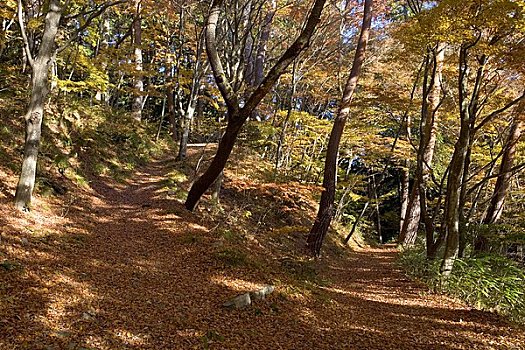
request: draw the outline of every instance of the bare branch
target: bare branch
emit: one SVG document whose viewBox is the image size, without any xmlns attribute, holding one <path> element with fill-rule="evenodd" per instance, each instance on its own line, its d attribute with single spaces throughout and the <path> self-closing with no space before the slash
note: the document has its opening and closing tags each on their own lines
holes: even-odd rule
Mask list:
<svg viewBox="0 0 525 350">
<path fill-rule="evenodd" d="M 23 38 L 24 46 L 24 50 L 25 50 L 28 61 L 31 67 L 33 67 L 34 63 L 34 59 L 31 52 L 29 45 L 29 42 L 26 31 L 23 16 L 23 8 L 21 0 L 18 0 L 18 20 L 22 37 Z"/>
<path fill-rule="evenodd" d="M 474 128 L 474 132 L 476 132 L 489 122 L 495 117 L 501 113 L 505 112 L 507 110 L 518 103 L 525 98 L 525 90 L 524 90 L 521 95 L 507 104 L 501 108 L 491 113 L 484 117 L 482 121 Z"/>
<path fill-rule="evenodd" d="M 57 49 L 57 53 L 59 53 L 66 49 L 71 43 L 78 39 L 79 35 L 88 27 L 94 19 L 101 15 L 104 11 L 110 7 L 127 2 L 127 0 L 116 0 L 118 1 L 109 2 L 104 4 L 100 6 L 95 10 L 88 12 L 90 13 L 89 17 L 85 20 L 84 24 L 77 29 L 62 46 Z"/>
</svg>

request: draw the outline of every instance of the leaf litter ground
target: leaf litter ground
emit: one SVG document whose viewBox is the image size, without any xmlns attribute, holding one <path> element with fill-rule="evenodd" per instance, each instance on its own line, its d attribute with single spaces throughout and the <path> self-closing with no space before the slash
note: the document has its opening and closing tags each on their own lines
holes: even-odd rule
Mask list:
<svg viewBox="0 0 525 350">
<path fill-rule="evenodd" d="M 108 179 L 94 179 L 84 194 L 59 203 L 48 198 L 36 198 L 38 210 L 26 215 L 15 213 L 10 208 L 13 178 L 1 171 L 0 212 L 1 241 L 0 250 L 0 349 L 525 349 L 525 330 L 489 312 L 474 310 L 448 297 L 429 293 L 425 287 L 407 279 L 395 264 L 396 251 L 391 247 L 352 250 L 328 244 L 324 258 L 317 261 L 308 260 L 301 248 L 314 205 L 300 193 L 319 189 L 296 185 L 259 185 L 238 173 L 228 172 L 224 186 L 222 210 L 203 204 L 196 214 L 188 213 L 176 197 L 180 195 L 166 179 L 177 166 L 173 160 L 159 160 L 141 168 L 127 183 L 117 183 Z M 265 284 L 276 285 L 276 291 L 266 299 L 240 310 L 226 310 L 220 305 L 230 298 Z M 295 207 L 296 215 L 285 211 Z"/>
</svg>

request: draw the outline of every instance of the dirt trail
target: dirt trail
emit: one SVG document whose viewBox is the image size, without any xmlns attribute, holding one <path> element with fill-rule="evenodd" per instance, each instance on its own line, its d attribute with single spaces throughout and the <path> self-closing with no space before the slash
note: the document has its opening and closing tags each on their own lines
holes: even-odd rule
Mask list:
<svg viewBox="0 0 525 350">
<path fill-rule="evenodd" d="M 263 272 L 246 271 L 242 268 L 225 270 L 212 253 L 219 243 L 216 236 L 198 216 L 186 212 L 178 202 L 166 196 L 162 181 L 174 163 L 170 161 L 157 161 L 138 171 L 126 186 L 98 181 L 91 184 L 94 191 L 91 200 L 75 203 L 68 213 L 68 222 L 62 226 L 62 231 L 81 232 L 64 236 L 48 236 L 23 242 L 8 232 L 1 248 L 5 257 L 20 263 L 24 268 L 12 271 L 0 270 L 0 349 L 335 349 L 525 349 L 525 337 L 523 329 L 510 325 L 495 315 L 470 309 L 445 297 L 428 294 L 424 288 L 407 280 L 394 264 L 395 251 L 391 249 L 366 249 L 332 261 L 324 261 L 323 284 L 313 286 L 305 292 L 298 292 L 280 271 L 274 271 L 268 276 Z M 277 291 L 269 298 L 245 310 L 223 310 L 220 303 L 252 286 L 264 283 L 277 283 Z M 6 227 L 16 228 L 14 224 L 5 223 Z"/>
</svg>

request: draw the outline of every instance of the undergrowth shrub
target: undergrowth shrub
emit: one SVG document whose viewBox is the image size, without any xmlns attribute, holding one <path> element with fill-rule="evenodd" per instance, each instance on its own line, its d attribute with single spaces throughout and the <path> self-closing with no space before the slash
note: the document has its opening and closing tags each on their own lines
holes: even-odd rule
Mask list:
<svg viewBox="0 0 525 350">
<path fill-rule="evenodd" d="M 513 261 L 500 255 L 490 254 L 468 257 L 456 260 L 452 273 L 446 281 L 442 280 L 439 271 L 440 259 L 430 260 L 426 259 L 424 246 L 420 245 L 401 251 L 398 262 L 408 275 L 424 282 L 433 290 L 449 294 L 465 301 L 470 305 L 479 309 L 494 311 L 507 316 L 517 322 L 525 323 L 525 271 Z"/>
</svg>

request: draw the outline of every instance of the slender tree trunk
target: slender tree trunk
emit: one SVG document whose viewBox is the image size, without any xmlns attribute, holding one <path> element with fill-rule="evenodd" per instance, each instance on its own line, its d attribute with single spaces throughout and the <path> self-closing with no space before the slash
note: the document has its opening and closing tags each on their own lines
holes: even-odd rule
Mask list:
<svg viewBox="0 0 525 350">
<path fill-rule="evenodd" d="M 421 216 L 420 183 L 422 180 L 425 187 L 431 172 L 431 167 L 436 141 L 437 119 L 437 110 L 440 104 L 441 86 L 441 74 L 443 66 L 444 56 L 444 45 L 440 43 L 437 46 L 431 56 L 432 60 L 427 60 L 425 72 L 423 92 L 423 100 L 421 112 L 422 117 L 420 142 L 418 150 L 418 160 L 416 166 L 416 174 L 413 188 L 411 192 L 406 217 L 400 235 L 400 240 L 404 246 L 412 246 L 416 240 Z"/>
<path fill-rule="evenodd" d="M 186 159 L 187 149 L 188 142 L 189 138 L 190 127 L 193 119 L 196 107 L 197 93 L 195 93 L 195 96 L 190 96 L 190 100 L 188 103 L 188 105 L 183 117 L 182 124 L 182 129 L 177 160 L 182 161 Z"/>
<path fill-rule="evenodd" d="M 459 92 L 460 114 L 460 133 L 455 145 L 447 181 L 444 222 L 446 237 L 446 244 L 443 259 L 440 270 L 442 274 L 445 278 L 449 276 L 451 272 L 459 251 L 460 231 L 460 211 L 461 187 L 465 162 L 467 156 L 470 134 L 470 124 L 468 108 L 469 104 L 467 96 L 467 83 L 469 70 L 467 60 L 467 48 L 462 47 L 460 50 L 459 69 Z"/>
<path fill-rule="evenodd" d="M 346 84 L 339 110 L 335 119 L 328 145 L 324 171 L 323 188 L 318 213 L 316 219 L 307 239 L 307 244 L 311 252 L 314 256 L 318 256 L 321 250 L 322 244 L 327 233 L 334 213 L 335 188 L 337 171 L 337 156 L 340 142 L 344 129 L 345 124 L 349 114 L 351 102 L 354 95 L 360 73 L 365 57 L 366 50 L 372 19 L 372 10 L 373 0 L 365 0 L 363 20 L 359 39 L 350 75 Z"/>
<path fill-rule="evenodd" d="M 377 186 L 374 175 L 372 175 L 372 190 L 373 198 L 375 202 L 376 220 L 376 226 L 380 245 L 381 244 L 383 244 L 383 238 L 381 222 L 380 207 L 379 200 L 379 196 L 377 190 Z"/>
<path fill-rule="evenodd" d="M 485 224 L 494 224 L 499 220 L 502 214 L 505 200 L 509 185 L 513 174 L 511 171 L 514 163 L 516 148 L 522 132 L 525 123 L 525 119 L 522 115 L 517 115 L 514 120 L 506 143 L 499 170 L 499 172 L 494 189 L 486 214 L 482 222 Z M 488 251 L 488 239 L 482 235 L 479 235 L 474 242 L 474 250 L 478 252 Z"/>
<path fill-rule="evenodd" d="M 21 172 L 16 191 L 15 198 L 15 207 L 20 210 L 26 210 L 30 209 L 32 196 L 36 178 L 37 161 L 41 138 L 41 130 L 44 113 L 45 100 L 49 90 L 49 72 L 56 49 L 55 41 L 62 12 L 60 1 L 56 0 L 50 0 L 48 13 L 46 14 L 44 31 L 37 57 L 29 59 L 32 68 L 31 89 L 31 95 L 29 107 L 25 116 L 26 128 L 26 133 L 22 166 Z M 26 47 L 28 47 L 25 35 L 25 29 L 23 29 L 26 43 Z M 20 7 L 19 12 L 23 11 L 19 2 Z"/>
<path fill-rule="evenodd" d="M 520 140 L 525 118 L 521 116 L 517 116 L 513 122 L 501 161 L 499 173 L 487 213 L 482 223 L 489 224 L 496 223 L 500 218 L 503 212 L 504 203 L 513 173 L 511 171 L 514 164 L 516 150 L 519 139 Z"/>
<path fill-rule="evenodd" d="M 410 174 L 409 176 L 410 161 L 406 159 L 404 167 L 401 171 L 400 188 L 400 226 L 399 228 L 401 232 L 403 228 L 406 215 L 408 211 L 409 195 L 409 190 Z"/>
<path fill-rule="evenodd" d="M 162 130 L 162 126 L 164 121 L 166 105 L 166 96 L 163 100 L 162 106 L 161 115 L 157 132 L 155 139 L 157 143 L 158 142 Z"/>
<path fill-rule="evenodd" d="M 142 75 L 143 67 L 142 42 L 142 32 L 141 25 L 142 27 L 141 10 L 141 0 L 135 0 L 136 17 L 133 26 L 133 39 L 134 45 L 135 67 L 136 72 L 134 89 L 135 89 L 132 106 L 132 115 L 135 120 L 140 121 L 142 120 L 143 99 L 144 84 Z"/>
<path fill-rule="evenodd" d="M 345 239 L 345 244 L 347 244 L 355 232 L 359 223 L 364 215 L 369 205 L 370 201 L 367 201 L 364 206 L 362 210 L 352 226 L 351 230 Z"/>
<path fill-rule="evenodd" d="M 201 61 L 201 55 L 203 48 L 204 41 L 203 40 L 203 36 L 201 36 L 197 49 L 194 68 L 190 94 L 188 98 L 187 104 L 182 117 L 182 126 L 181 135 L 177 160 L 182 161 L 186 158 L 187 148 L 189 138 L 189 134 L 191 126 L 192 125 L 198 99 L 201 79 L 203 74 L 203 65 Z M 183 11 L 181 11 L 181 19 L 183 15 Z"/>
<path fill-rule="evenodd" d="M 275 169 L 276 171 L 281 167 L 282 159 L 282 150 L 286 137 L 286 133 L 289 121 L 292 114 L 293 109 L 294 97 L 296 90 L 296 67 L 297 63 L 294 60 L 292 71 L 292 77 L 290 93 L 288 104 L 287 113 L 282 125 L 276 150 Z"/>
<path fill-rule="evenodd" d="M 277 4 L 276 0 L 271 0 L 270 3 L 271 7 L 270 11 L 266 14 L 263 27 L 258 42 L 255 62 L 254 71 L 254 86 L 258 85 L 262 82 L 264 75 L 264 67 L 266 59 L 266 49 L 267 43 L 270 37 L 271 31 L 271 24 L 275 15 Z"/>
</svg>

